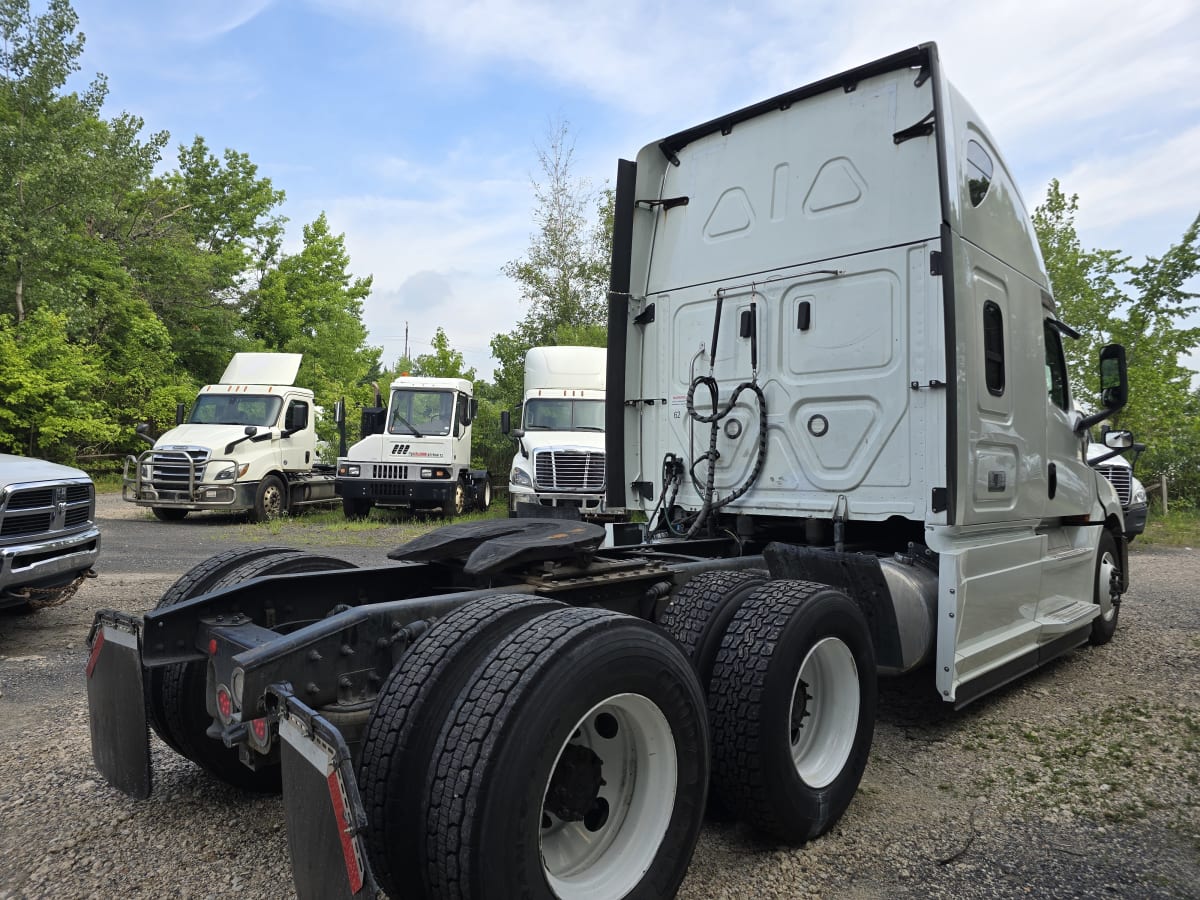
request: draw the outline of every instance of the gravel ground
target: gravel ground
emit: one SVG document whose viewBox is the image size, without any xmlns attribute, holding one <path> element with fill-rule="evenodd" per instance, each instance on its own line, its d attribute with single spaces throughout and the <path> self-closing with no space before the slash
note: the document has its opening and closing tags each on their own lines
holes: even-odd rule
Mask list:
<svg viewBox="0 0 1200 900">
<path fill-rule="evenodd" d="M 1200 607 L 1193 587 L 1200 573 L 1200 554 L 1193 550 L 1134 547 L 1132 591 L 1126 596 L 1116 637 L 1107 647 L 1082 649 L 957 713 L 940 704 L 925 673 L 881 683 L 879 715 L 870 764 L 854 802 L 833 832 L 799 849 L 775 846 L 737 823 L 707 822 L 681 894 L 681 898 L 786 898 L 1200 897 Z M 234 545 L 260 543 L 314 546 L 357 563 L 378 563 L 401 536 L 398 529 L 331 535 L 289 525 L 279 534 L 209 515 L 166 526 L 108 494 L 101 496 L 98 509 L 104 540 L 98 579 L 87 582 L 69 604 L 30 615 L 0 615 L 0 898 L 215 897 L 275 898 L 292 895 L 286 837 L 278 798 L 248 796 L 215 782 L 154 739 L 155 793 L 149 801 L 132 801 L 107 786 L 91 765 L 83 674 L 86 632 L 98 607 L 145 612 L 172 581 L 194 563 Z"/>
</svg>

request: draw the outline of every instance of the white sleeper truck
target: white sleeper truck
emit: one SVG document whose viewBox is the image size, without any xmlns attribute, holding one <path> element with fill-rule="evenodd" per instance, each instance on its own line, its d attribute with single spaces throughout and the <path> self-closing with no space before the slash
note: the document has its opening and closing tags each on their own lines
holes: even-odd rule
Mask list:
<svg viewBox="0 0 1200 900">
<path fill-rule="evenodd" d="M 123 499 L 150 509 L 162 521 L 181 521 L 190 511 L 213 510 L 248 513 L 252 520 L 261 521 L 282 515 L 297 506 L 334 501 L 334 466 L 319 459 L 313 391 L 293 385 L 303 357 L 293 353 L 236 353 L 218 383 L 202 387 L 185 422 L 180 408 L 176 426 L 153 441 L 146 425 L 138 426 L 137 433 L 154 446 L 139 456 L 127 458 L 123 478 Z"/>
<path fill-rule="evenodd" d="M 509 514 L 515 516 L 535 516 L 596 517 L 604 513 L 605 472 L 604 419 L 606 352 L 604 348 L 573 346 L 533 347 L 526 353 L 521 428 L 511 432 L 507 411 L 501 414 L 501 432 L 512 434 L 518 445 L 509 476 Z"/>
<path fill-rule="evenodd" d="M 373 506 L 411 510 L 438 509 L 447 517 L 473 510 L 486 510 L 491 503 L 491 482 L 487 471 L 471 469 L 472 424 L 477 408 L 471 380 L 459 378 L 403 376 L 392 382 L 386 413 L 379 420 L 364 415 L 364 437 L 337 461 L 336 492 L 342 499 L 345 516 L 352 519 L 365 517 Z"/>
<path fill-rule="evenodd" d="M 1087 432 L 1126 402 L 1124 349 L 1112 344 L 1098 354 L 1102 411 L 1073 413 L 1059 320 L 1030 222 L 1002 155 L 977 115 L 947 80 L 930 43 L 841 73 L 653 142 L 617 169 L 606 387 L 607 504 L 646 518 L 640 542 L 604 548 L 605 528 L 594 522 L 518 517 L 448 526 L 392 550 L 397 565 L 349 569 L 340 560 L 276 548 L 229 552 L 189 571 L 144 618 L 106 610 L 94 622 L 88 689 L 96 762 L 107 781 L 138 797 L 153 786 L 145 725 L 222 780 L 262 788 L 282 782 L 296 889 L 299 897 L 405 896 L 590 900 L 674 896 L 691 860 L 709 797 L 774 840 L 798 845 L 829 830 L 852 802 L 871 751 L 879 676 L 920 670 L 942 700 L 959 707 L 1082 645 L 1111 640 L 1129 575 L 1122 509 L 1112 485 L 1086 462 Z M 1130 432 L 1105 433 L 1110 450 L 1131 447 Z"/>
</svg>

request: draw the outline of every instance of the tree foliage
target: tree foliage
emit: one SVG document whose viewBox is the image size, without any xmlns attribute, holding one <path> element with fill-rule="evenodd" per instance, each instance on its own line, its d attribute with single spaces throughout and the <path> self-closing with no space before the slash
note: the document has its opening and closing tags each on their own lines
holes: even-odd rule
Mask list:
<svg viewBox="0 0 1200 900">
<path fill-rule="evenodd" d="M 305 247 L 297 256 L 278 259 L 285 221 L 277 210 L 285 198 L 245 155 L 229 148 L 218 157 L 199 136 L 179 148 L 177 166 L 157 175 L 169 137 L 165 132 L 143 135 L 143 120 L 125 113 L 104 120 L 105 79 L 97 75 L 82 93 L 66 90 L 67 79 L 80 70 L 84 39 L 69 0 L 49 0 L 36 16 L 28 0 L 0 0 L 0 394 L 0 449 L 77 463 L 141 449 L 132 432 L 136 421 L 170 422 L 175 404 L 193 398 L 197 385 L 216 381 L 233 352 L 246 349 L 297 350 L 306 354 L 307 375 L 329 400 L 343 384 L 354 386 L 378 364 L 378 351 L 368 347 L 360 313 L 371 279 L 350 279 L 342 237 L 330 235 L 324 217 L 305 229 Z"/>
<path fill-rule="evenodd" d="M 1137 265 L 1119 251 L 1083 249 L 1075 227 L 1078 197 L 1065 195 L 1057 181 L 1051 181 L 1045 201 L 1035 211 L 1033 218 L 1061 318 L 1083 333 L 1080 340 L 1065 342 L 1075 395 L 1086 406 L 1098 409 L 1096 365 L 1100 346 L 1113 341 L 1126 347 L 1130 381 L 1130 403 L 1112 419 L 1112 427 L 1129 428 L 1148 449 L 1139 464 L 1139 471 L 1151 477 L 1166 473 L 1175 493 L 1200 501 L 1200 400 L 1192 386 L 1195 375 L 1181 360 L 1200 345 L 1200 328 L 1186 327 L 1187 317 L 1197 311 L 1196 295 L 1186 288 L 1200 272 L 1200 216 L 1192 223 L 1179 242 L 1158 257 L 1150 257 Z"/>
</svg>

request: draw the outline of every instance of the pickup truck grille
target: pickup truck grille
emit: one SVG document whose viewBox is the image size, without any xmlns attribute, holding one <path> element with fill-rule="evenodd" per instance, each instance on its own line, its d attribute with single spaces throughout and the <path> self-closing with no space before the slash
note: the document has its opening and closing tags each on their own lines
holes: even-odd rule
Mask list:
<svg viewBox="0 0 1200 900">
<path fill-rule="evenodd" d="M 157 491 L 187 491 L 189 486 L 189 475 L 194 473 L 194 483 L 202 481 L 204 468 L 209 458 L 209 449 L 199 447 L 189 447 L 176 450 L 156 450 L 151 454 L 150 461 L 152 466 L 151 483 Z"/>
<path fill-rule="evenodd" d="M 1132 493 L 1132 472 L 1130 468 L 1123 466 L 1100 465 L 1096 469 L 1111 482 L 1116 491 L 1120 502 L 1124 508 L 1130 505 Z"/>
<path fill-rule="evenodd" d="M 594 452 L 570 450 L 536 451 L 534 457 L 534 480 L 536 489 L 558 491 L 601 492 L 605 485 L 605 458 L 603 452 Z"/>
<path fill-rule="evenodd" d="M 64 484 L 40 484 L 14 488 L 0 506 L 0 538 L 30 538 L 68 530 L 85 524 L 94 517 L 94 489 L 90 483 L 75 482 Z"/>
</svg>

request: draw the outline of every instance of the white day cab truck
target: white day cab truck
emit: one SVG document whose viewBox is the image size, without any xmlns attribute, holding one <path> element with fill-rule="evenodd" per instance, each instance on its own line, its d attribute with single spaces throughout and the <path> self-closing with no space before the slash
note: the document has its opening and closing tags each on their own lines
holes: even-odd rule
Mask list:
<svg viewBox="0 0 1200 900">
<path fill-rule="evenodd" d="M 510 470 L 508 506 L 510 516 L 538 517 L 595 518 L 604 514 L 605 471 L 604 416 L 606 353 L 604 348 L 573 346 L 532 347 L 526 354 L 520 429 L 512 430 L 508 411 L 501 412 L 501 431 L 514 437 L 518 447 Z"/>
<path fill-rule="evenodd" d="M 228 552 L 186 573 L 145 617 L 102 611 L 93 626 L 88 687 L 95 761 L 108 782 L 139 798 L 152 790 L 146 722 L 170 745 L 221 780 L 262 790 L 282 783 L 296 890 L 301 898 L 369 895 L 587 900 L 672 896 L 685 876 L 711 789 L 725 808 L 778 841 L 799 844 L 829 830 L 852 802 L 871 751 L 878 676 L 921 670 L 943 701 L 960 707 L 1077 647 L 1112 639 L 1129 570 L 1121 507 L 1112 485 L 1085 460 L 1086 432 L 1126 402 L 1124 350 L 1113 344 L 1100 352 L 1101 412 L 1073 413 L 1059 320 L 1029 218 L 998 148 L 928 43 L 656 140 L 617 168 L 606 386 L 606 506 L 647 518 L 641 542 L 604 549 L 601 524 L 520 517 L 446 526 L 391 551 L 398 564 L 355 569 L 338 559 L 275 548 Z M 1111 450 L 1132 445 L 1129 432 L 1108 432 Z"/>
<path fill-rule="evenodd" d="M 483 511 L 490 507 L 492 490 L 488 471 L 471 469 L 472 425 L 477 409 L 471 380 L 458 378 L 401 376 L 392 382 L 387 407 L 366 408 L 362 418 L 362 439 L 337 460 L 336 493 L 342 498 L 344 514 L 350 520 L 365 517 L 373 506 L 410 511 L 437 509 L 449 518 L 472 510 Z"/>
<path fill-rule="evenodd" d="M 202 387 L 185 422 L 182 407 L 177 412 L 177 424 L 156 440 L 149 437 L 149 425 L 139 425 L 137 431 L 153 448 L 126 460 L 123 481 L 123 499 L 151 510 L 162 521 L 181 521 L 190 511 L 209 510 L 248 514 L 253 521 L 269 520 L 302 505 L 334 502 L 334 466 L 319 459 L 313 391 L 293 385 L 303 357 L 293 353 L 236 353 L 218 383 Z M 338 421 L 341 426 L 343 413 L 339 402 Z"/>
</svg>

